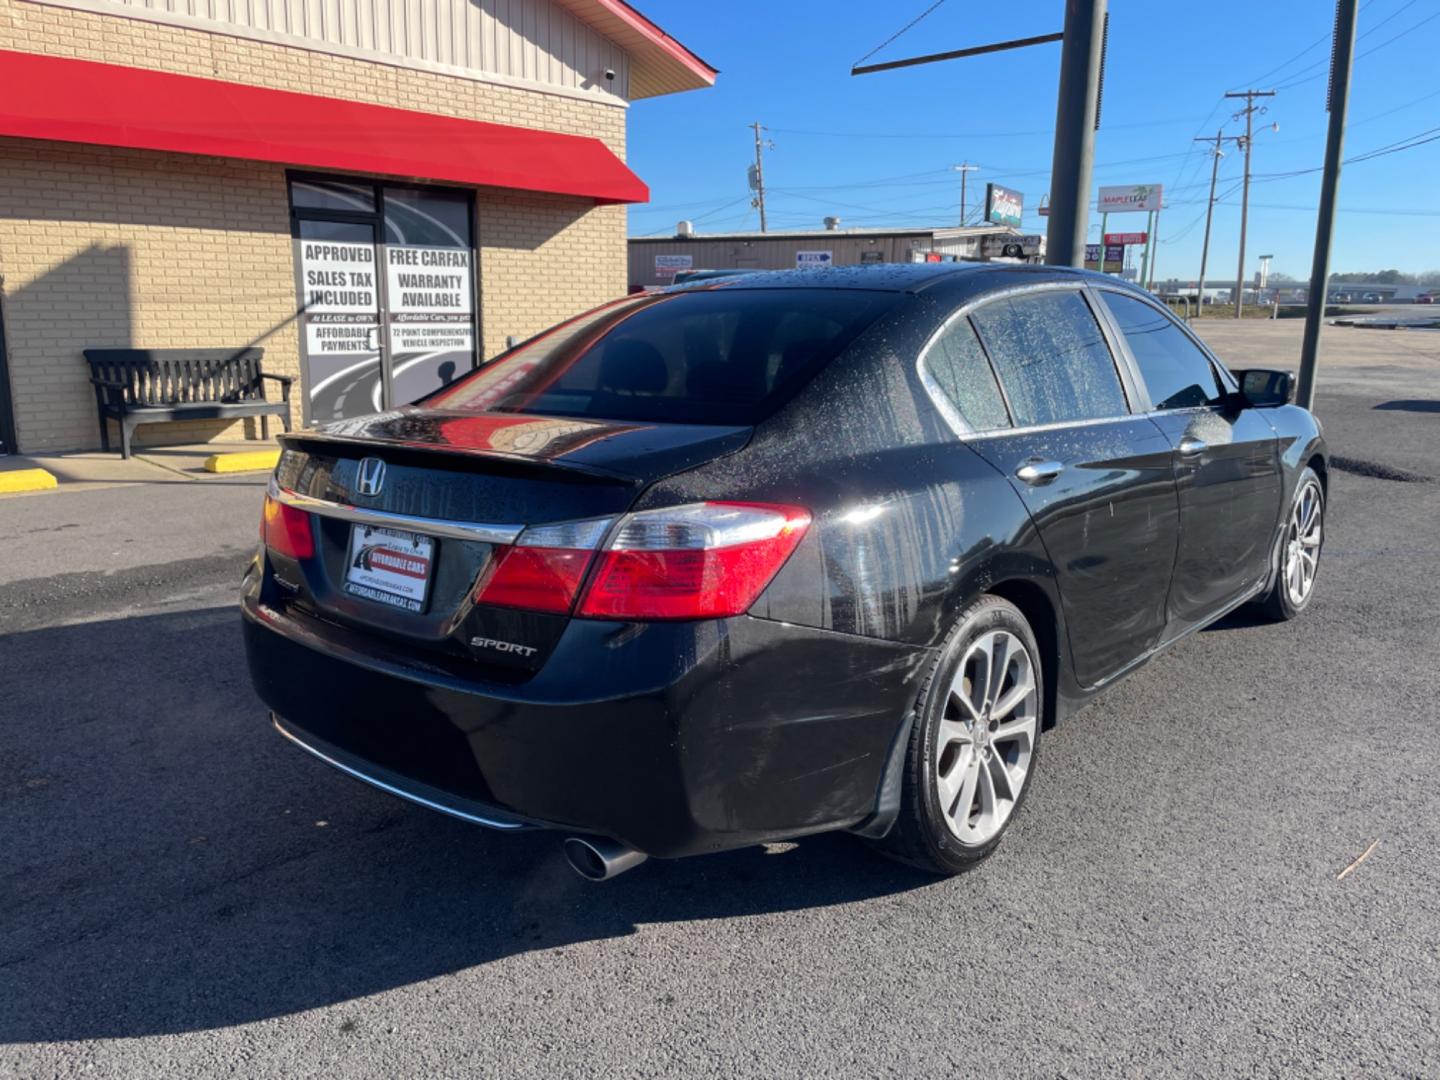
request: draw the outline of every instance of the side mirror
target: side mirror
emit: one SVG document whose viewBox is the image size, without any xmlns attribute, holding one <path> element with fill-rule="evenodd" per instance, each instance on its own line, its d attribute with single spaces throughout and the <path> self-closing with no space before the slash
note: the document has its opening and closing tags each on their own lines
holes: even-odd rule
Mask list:
<svg viewBox="0 0 1440 1080">
<path fill-rule="evenodd" d="M 1234 373 L 1240 385 L 1239 397 L 1247 407 L 1275 407 L 1288 404 L 1294 399 L 1295 377 L 1289 372 L 1270 369 L 1250 369 Z"/>
</svg>

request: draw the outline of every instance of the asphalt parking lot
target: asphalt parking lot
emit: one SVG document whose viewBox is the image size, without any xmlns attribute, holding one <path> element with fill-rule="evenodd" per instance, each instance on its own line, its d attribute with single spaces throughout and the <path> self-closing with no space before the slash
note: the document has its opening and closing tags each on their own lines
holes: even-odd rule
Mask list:
<svg viewBox="0 0 1440 1080">
<path fill-rule="evenodd" d="M 1315 603 L 1298 622 L 1274 627 L 1239 614 L 1185 641 L 1044 738 L 1036 789 L 998 854 L 978 872 L 940 882 L 876 858 L 846 836 L 645 867 L 602 886 L 585 883 L 563 864 L 554 835 L 492 835 L 393 800 L 323 768 L 273 734 L 247 684 L 232 596 L 255 533 L 261 486 L 254 478 L 52 494 L 0 500 L 0 1076 L 773 1076 L 1353 1074 L 1432 1076 L 1440 1072 L 1440 718 L 1440 332 L 1330 330 L 1318 409 L 1335 454 L 1328 536 Z M 1235 365 L 1290 358 L 1299 327 L 1230 323 L 1202 330 Z"/>
</svg>

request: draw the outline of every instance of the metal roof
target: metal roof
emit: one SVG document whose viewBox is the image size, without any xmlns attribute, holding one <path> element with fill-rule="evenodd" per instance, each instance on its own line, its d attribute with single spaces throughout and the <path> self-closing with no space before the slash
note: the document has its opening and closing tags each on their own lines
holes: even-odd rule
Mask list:
<svg viewBox="0 0 1440 1080">
<path fill-rule="evenodd" d="M 631 58 L 629 98 L 637 99 L 712 86 L 718 71 L 624 0 L 558 0 L 565 8 L 626 51 Z"/>
</svg>

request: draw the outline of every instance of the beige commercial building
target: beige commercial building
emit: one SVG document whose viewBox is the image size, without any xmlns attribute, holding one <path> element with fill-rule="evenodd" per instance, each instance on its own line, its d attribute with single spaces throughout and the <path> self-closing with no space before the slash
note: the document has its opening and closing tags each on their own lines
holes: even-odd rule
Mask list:
<svg viewBox="0 0 1440 1080">
<path fill-rule="evenodd" d="M 648 189 L 624 164 L 627 108 L 632 100 L 711 85 L 715 70 L 621 0 L 0 0 L 0 452 L 89 448 L 101 441 L 86 349 L 263 348 L 265 371 L 294 377 L 292 422 L 319 422 L 404 403 L 459 375 L 505 343 L 625 291 L 626 204 L 647 199 Z M 186 421 L 140 427 L 138 442 L 181 441 L 240 432 L 234 421 Z"/>
<path fill-rule="evenodd" d="M 1010 227 L 992 224 L 962 227 L 899 228 L 842 228 L 835 218 L 832 228 L 760 232 L 698 233 L 690 229 L 688 221 L 680 223 L 675 236 L 632 238 L 629 243 L 629 284 L 631 289 L 669 284 L 678 272 L 706 269 L 780 270 L 798 268 L 935 261 L 1003 259 L 1032 260 L 1044 255 L 1043 237 L 1024 237 Z"/>
</svg>

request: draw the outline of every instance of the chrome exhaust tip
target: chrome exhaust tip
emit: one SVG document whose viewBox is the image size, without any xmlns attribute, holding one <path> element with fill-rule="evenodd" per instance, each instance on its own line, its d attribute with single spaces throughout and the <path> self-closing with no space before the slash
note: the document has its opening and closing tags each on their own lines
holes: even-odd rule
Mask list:
<svg viewBox="0 0 1440 1080">
<path fill-rule="evenodd" d="M 600 837 L 571 837 L 564 840 L 563 849 L 566 858 L 572 868 L 581 876 L 592 881 L 603 881 L 611 879 L 638 866 L 649 858 L 644 853 L 611 839 Z"/>
</svg>

